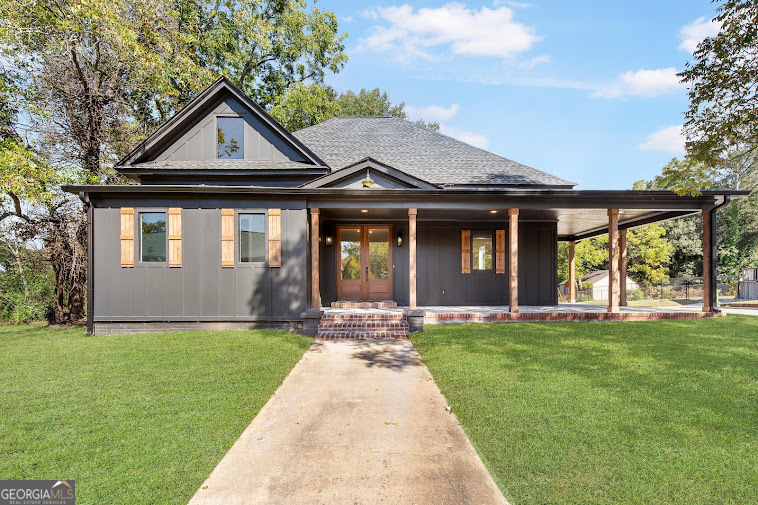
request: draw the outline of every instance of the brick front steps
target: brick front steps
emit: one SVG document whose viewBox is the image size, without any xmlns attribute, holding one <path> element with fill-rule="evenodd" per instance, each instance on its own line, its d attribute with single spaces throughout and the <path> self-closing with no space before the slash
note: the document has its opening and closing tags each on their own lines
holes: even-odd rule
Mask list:
<svg viewBox="0 0 758 505">
<path fill-rule="evenodd" d="M 318 329 L 317 338 L 339 339 L 339 338 L 354 339 L 385 338 L 408 339 L 409 331 L 408 323 L 402 312 L 388 311 L 380 312 L 347 312 L 325 313 L 321 319 Z"/>
<path fill-rule="evenodd" d="M 397 303 L 393 301 L 337 301 L 331 303 L 331 307 L 335 309 L 392 309 L 397 308 Z"/>
</svg>

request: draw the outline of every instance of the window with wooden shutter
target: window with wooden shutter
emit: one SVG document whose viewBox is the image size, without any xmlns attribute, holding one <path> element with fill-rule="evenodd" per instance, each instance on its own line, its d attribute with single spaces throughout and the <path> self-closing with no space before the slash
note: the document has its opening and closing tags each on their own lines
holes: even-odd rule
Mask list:
<svg viewBox="0 0 758 505">
<path fill-rule="evenodd" d="M 134 208 L 120 208 L 120 261 L 122 267 L 134 267 Z"/>
<path fill-rule="evenodd" d="M 182 267 L 182 208 L 168 208 L 168 238 L 169 252 L 168 257 L 169 267 Z"/>
<path fill-rule="evenodd" d="M 470 230 L 461 230 L 461 244 L 462 248 L 461 257 L 461 271 L 463 274 L 467 274 L 471 272 L 471 234 Z"/>
<path fill-rule="evenodd" d="M 269 255 L 269 267 L 281 267 L 282 263 L 281 254 L 281 209 L 268 209 L 268 233 Z"/>
<path fill-rule="evenodd" d="M 496 274 L 505 274 L 505 230 L 496 230 Z"/>
<path fill-rule="evenodd" d="M 221 209 L 221 266 L 224 268 L 229 268 L 234 267 L 235 259 L 234 232 L 234 209 Z"/>
</svg>

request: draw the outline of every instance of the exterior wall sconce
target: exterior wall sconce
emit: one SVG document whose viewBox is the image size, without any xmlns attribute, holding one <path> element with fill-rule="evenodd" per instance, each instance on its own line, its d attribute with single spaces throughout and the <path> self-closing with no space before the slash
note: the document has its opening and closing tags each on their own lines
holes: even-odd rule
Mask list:
<svg viewBox="0 0 758 505">
<path fill-rule="evenodd" d="M 331 235 L 326 235 L 325 238 L 325 245 L 330 246 L 332 245 L 333 241 L 333 239 Z"/>
<path fill-rule="evenodd" d="M 403 243 L 403 238 L 401 233 L 398 233 L 397 238 L 397 245 L 398 247 L 402 247 Z"/>
</svg>

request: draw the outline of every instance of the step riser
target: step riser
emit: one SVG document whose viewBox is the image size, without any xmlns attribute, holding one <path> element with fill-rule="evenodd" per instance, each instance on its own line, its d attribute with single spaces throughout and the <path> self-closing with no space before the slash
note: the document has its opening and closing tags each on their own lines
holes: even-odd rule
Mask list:
<svg viewBox="0 0 758 505">
<path fill-rule="evenodd" d="M 372 331 L 370 332 L 319 332 L 316 336 L 316 338 L 329 339 L 408 339 L 409 337 L 407 332 L 392 332 Z"/>
<path fill-rule="evenodd" d="M 320 325 L 318 329 L 319 332 L 325 332 L 340 331 L 349 332 L 372 331 L 381 331 L 408 332 L 408 324 L 403 325 L 396 325 L 392 326 L 378 325 Z"/>
<path fill-rule="evenodd" d="M 380 309 L 397 308 L 397 303 L 393 301 L 364 302 L 363 302 L 331 302 L 331 308 L 342 309 Z"/>
<path fill-rule="evenodd" d="M 326 314 L 321 317 L 321 322 L 328 322 L 369 321 L 379 322 L 386 321 L 401 321 L 405 318 L 402 313 L 394 314 L 357 314 L 347 313 L 345 314 Z"/>
</svg>

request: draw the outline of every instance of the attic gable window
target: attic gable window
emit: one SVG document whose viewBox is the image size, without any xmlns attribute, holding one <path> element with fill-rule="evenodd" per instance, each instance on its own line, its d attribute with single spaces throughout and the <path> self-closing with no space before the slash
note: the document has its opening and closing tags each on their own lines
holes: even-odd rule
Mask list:
<svg viewBox="0 0 758 505">
<path fill-rule="evenodd" d="M 217 159 L 244 159 L 244 123 L 242 118 L 236 117 L 217 117 Z"/>
</svg>

